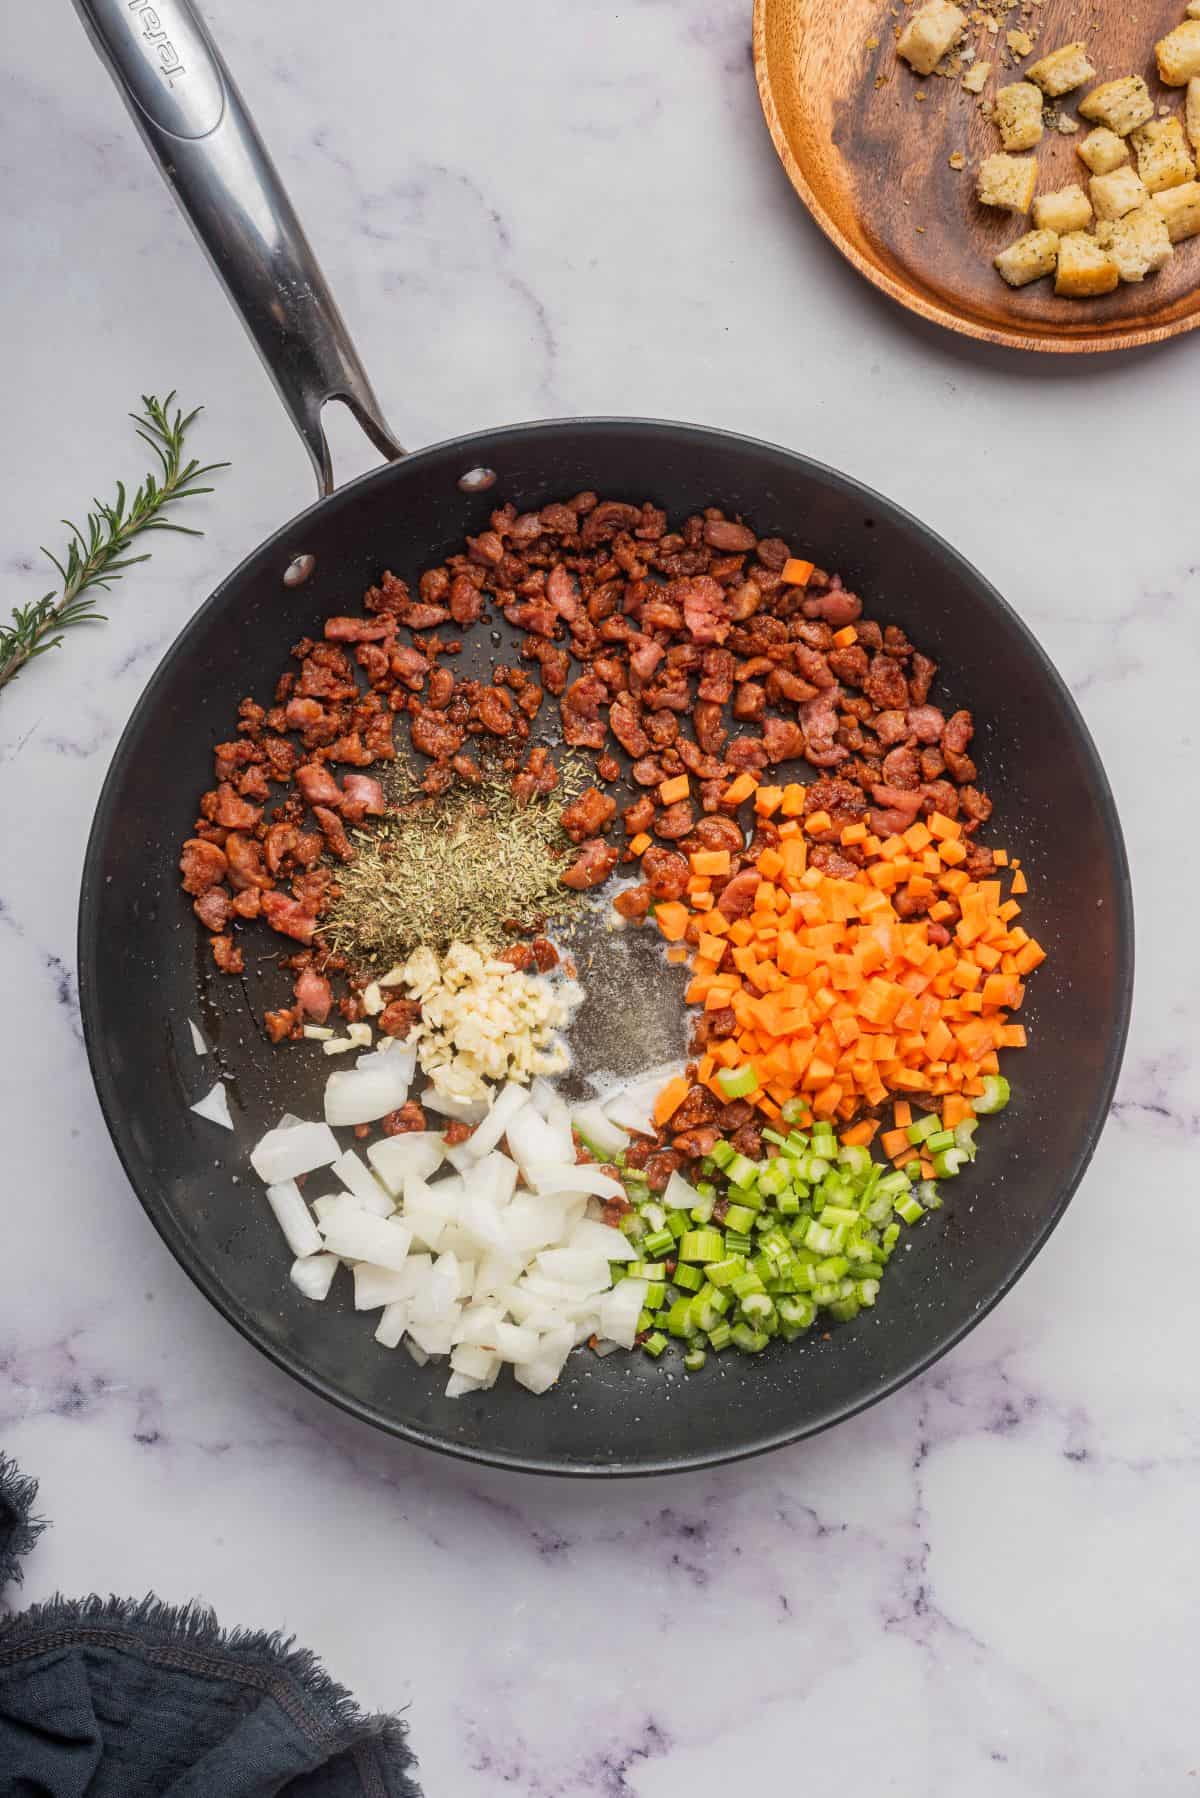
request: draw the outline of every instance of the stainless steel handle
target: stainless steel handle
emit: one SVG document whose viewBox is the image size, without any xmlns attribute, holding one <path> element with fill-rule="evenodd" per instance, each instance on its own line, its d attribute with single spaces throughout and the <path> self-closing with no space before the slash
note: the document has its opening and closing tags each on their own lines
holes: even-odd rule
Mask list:
<svg viewBox="0 0 1200 1798">
<path fill-rule="evenodd" d="M 75 6 L 174 194 L 252 338 L 311 456 L 322 495 L 334 490 L 332 460 L 320 415 L 329 399 L 344 400 L 373 444 L 391 461 L 406 453 L 390 430 L 306 236 L 228 70 L 189 0 L 77 0 Z"/>
</svg>

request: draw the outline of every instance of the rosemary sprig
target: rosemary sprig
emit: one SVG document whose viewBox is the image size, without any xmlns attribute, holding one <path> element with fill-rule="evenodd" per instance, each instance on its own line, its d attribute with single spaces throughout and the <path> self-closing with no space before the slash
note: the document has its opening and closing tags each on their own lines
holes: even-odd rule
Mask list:
<svg viewBox="0 0 1200 1798">
<path fill-rule="evenodd" d="M 185 414 L 178 408 L 172 413 L 174 390 L 162 401 L 152 395 L 142 395 L 143 414 L 132 414 L 139 436 L 154 452 L 162 472 L 151 470 L 130 498 L 119 480 L 112 504 L 95 499 L 84 529 L 64 519 L 71 535 L 62 560 L 44 547 L 43 552 L 57 570 L 61 585 L 39 599 L 13 608 L 11 625 L 0 625 L 0 689 L 34 658 L 61 643 L 66 629 L 81 623 L 102 621 L 106 616 L 97 609 L 97 589 L 106 590 L 130 567 L 149 558 L 148 553 L 128 554 L 130 544 L 142 533 L 163 529 L 189 535 L 203 534 L 164 517 L 167 507 L 213 490 L 198 483 L 228 463 L 202 465 L 196 460 L 182 461 L 186 435 L 201 408 Z"/>
</svg>

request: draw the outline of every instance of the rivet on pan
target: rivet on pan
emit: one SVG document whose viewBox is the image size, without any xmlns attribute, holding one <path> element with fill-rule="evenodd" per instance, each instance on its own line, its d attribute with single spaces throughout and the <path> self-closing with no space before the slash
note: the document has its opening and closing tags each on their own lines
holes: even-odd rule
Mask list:
<svg viewBox="0 0 1200 1798">
<path fill-rule="evenodd" d="M 283 574 L 283 584 L 287 587 L 298 587 L 308 580 L 316 566 L 316 558 L 310 554 L 302 554 L 293 559 Z"/>
<path fill-rule="evenodd" d="M 498 477 L 494 470 L 486 467 L 477 467 L 469 470 L 459 477 L 457 485 L 461 491 L 470 493 L 484 491 L 494 485 Z"/>
</svg>

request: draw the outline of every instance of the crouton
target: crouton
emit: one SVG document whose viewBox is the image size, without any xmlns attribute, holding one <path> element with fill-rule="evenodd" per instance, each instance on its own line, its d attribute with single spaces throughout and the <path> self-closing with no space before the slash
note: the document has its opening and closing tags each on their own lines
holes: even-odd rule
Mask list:
<svg viewBox="0 0 1200 1798">
<path fill-rule="evenodd" d="M 1158 209 L 1165 221 L 1171 243 L 1174 244 L 1200 234 L 1200 180 L 1159 192 L 1153 197 L 1152 204 Z"/>
<path fill-rule="evenodd" d="M 1043 134 L 1042 108 L 1043 96 L 1038 88 L 1027 82 L 1017 82 L 1000 89 L 996 96 L 992 117 L 1000 133 L 1003 146 L 1006 151 L 1020 151 L 1032 148 L 1041 141 Z"/>
<path fill-rule="evenodd" d="M 1173 252 L 1165 220 L 1155 205 L 1149 201 L 1119 220 L 1102 221 L 1097 227 L 1096 240 L 1108 250 L 1117 264 L 1122 282 L 1135 283 L 1142 281 L 1146 274 L 1158 272 L 1170 258 Z"/>
<path fill-rule="evenodd" d="M 1062 47 L 1039 60 L 1025 71 L 1028 80 L 1035 83 L 1048 97 L 1057 97 L 1081 85 L 1095 75 L 1096 71 L 1088 61 L 1085 42 L 1077 41 Z"/>
<path fill-rule="evenodd" d="M 1097 218 L 1111 220 L 1118 219 L 1144 202 L 1148 196 L 1146 188 L 1139 175 L 1128 165 L 1103 176 L 1093 176 L 1089 183 L 1091 199 Z"/>
<path fill-rule="evenodd" d="M 1194 76 L 1200 75 L 1200 18 L 1185 21 L 1154 45 L 1160 79 L 1168 86 L 1183 86 Z"/>
<path fill-rule="evenodd" d="M 998 153 L 984 159 L 978 173 L 977 196 L 981 204 L 1020 213 L 1028 212 L 1036 187 L 1037 159 Z"/>
<path fill-rule="evenodd" d="M 962 35 L 966 24 L 966 15 L 949 0 L 929 0 L 911 16 L 897 43 L 897 53 L 920 75 L 930 75 L 940 60 Z"/>
<path fill-rule="evenodd" d="M 1056 266 L 1059 238 L 1055 231 L 1048 229 L 1038 229 L 1025 234 L 994 258 L 994 265 L 1003 278 L 1011 287 L 1018 288 L 1053 272 Z"/>
<path fill-rule="evenodd" d="M 1185 115 L 1187 136 L 1194 149 L 1200 152 L 1200 77 L 1194 77 L 1189 80 L 1185 105 Z"/>
<path fill-rule="evenodd" d="M 1093 211 L 1090 201 L 1078 184 L 1072 184 L 1060 190 L 1038 196 L 1033 203 L 1032 215 L 1035 228 L 1050 230 L 1060 235 L 1084 229 L 1092 222 Z"/>
<path fill-rule="evenodd" d="M 1119 266 L 1109 251 L 1088 233 L 1071 233 L 1059 239 L 1055 288 L 1055 294 L 1068 297 L 1085 297 L 1112 292 L 1119 284 Z"/>
<path fill-rule="evenodd" d="M 990 75 L 992 66 L 991 61 L 978 61 L 972 65 L 962 77 L 962 85 L 964 89 L 975 94 L 981 94 Z"/>
<path fill-rule="evenodd" d="M 1079 104 L 1078 110 L 1084 119 L 1106 126 L 1122 138 L 1154 116 L 1154 104 L 1142 76 L 1130 75 L 1102 84 L 1089 92 Z"/>
<path fill-rule="evenodd" d="M 1130 159 L 1130 152 L 1127 142 L 1106 127 L 1094 128 L 1077 148 L 1077 153 L 1094 174 L 1107 174 Z"/>
<path fill-rule="evenodd" d="M 1139 174 L 1148 192 L 1152 194 L 1193 180 L 1196 175 L 1196 165 L 1187 144 L 1180 120 L 1174 116 L 1152 121 L 1131 133 L 1131 141 L 1137 154 Z"/>
</svg>

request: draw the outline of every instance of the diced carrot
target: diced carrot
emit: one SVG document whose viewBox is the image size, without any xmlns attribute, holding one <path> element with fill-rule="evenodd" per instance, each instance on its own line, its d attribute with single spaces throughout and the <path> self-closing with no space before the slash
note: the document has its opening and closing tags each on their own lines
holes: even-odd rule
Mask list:
<svg viewBox="0 0 1200 1798">
<path fill-rule="evenodd" d="M 690 782 L 686 773 L 663 780 L 657 789 L 663 805 L 669 805 L 687 798 L 690 792 Z"/>
<path fill-rule="evenodd" d="M 786 584 L 803 586 L 807 584 L 814 570 L 814 564 L 810 561 L 799 558 L 788 558 L 785 562 L 781 575 L 782 581 Z"/>
<path fill-rule="evenodd" d="M 755 811 L 758 816 L 770 817 L 780 808 L 785 790 L 779 786 L 760 786 L 755 795 Z"/>
<path fill-rule="evenodd" d="M 649 833 L 639 832 L 630 840 L 629 849 L 633 855 L 640 857 L 651 844 L 653 840 Z"/>
<path fill-rule="evenodd" d="M 812 813 L 805 821 L 805 828 L 809 835 L 815 835 L 826 832 L 832 828 L 832 822 L 828 813 L 822 810 Z"/>
<path fill-rule="evenodd" d="M 1009 866 L 1009 860 L 1007 852 L 1002 849 L 993 850 L 993 861 L 995 866 L 1003 868 Z"/>
<path fill-rule="evenodd" d="M 688 958 L 688 952 L 685 944 L 675 944 L 667 948 L 666 955 L 666 961 L 673 965 L 682 965 L 686 963 Z"/>
<path fill-rule="evenodd" d="M 1045 959 L 1045 950 L 1012 920 L 1020 907 L 1004 897 L 1000 879 L 972 880 L 965 871 L 966 851 L 957 824 L 938 815 L 882 842 L 862 825 L 838 833 L 844 844 L 858 843 L 862 864 L 843 880 L 809 864 L 808 843 L 797 821 L 806 795 L 798 788 L 759 788 L 759 814 L 783 813 L 779 842 L 757 856 L 759 879 L 748 914 L 731 922 L 714 908 L 709 880 L 723 878 L 734 864 L 727 851 L 698 851 L 691 859 L 685 901 L 657 904 L 654 915 L 672 958 L 692 961 L 686 999 L 710 1012 L 731 1010 L 735 1031 L 708 1045 L 697 1069 L 700 1084 L 724 1099 L 716 1074 L 721 1067 L 750 1067 L 759 1085 L 749 1096 L 765 1119 L 803 1094 L 802 1129 L 814 1116 L 833 1120 L 848 1143 L 873 1141 L 879 1124 L 858 1114 L 893 1099 L 897 1127 L 882 1134 L 883 1147 L 901 1168 L 914 1157 L 905 1130 L 913 1112 L 902 1094 L 916 1094 L 939 1109 L 946 1128 L 970 1118 L 983 1076 L 998 1071 L 998 1050 L 1024 1046 L 1026 1030 L 1009 1020 L 1024 998 L 1026 977 Z M 928 919 L 953 925 L 953 941 L 942 947 L 929 943 L 925 916 L 902 916 L 900 892 L 909 906 L 928 907 Z M 808 819 L 808 833 L 832 833 L 828 813 Z M 746 776 L 742 796 L 755 792 L 756 780 Z"/>
<path fill-rule="evenodd" d="M 1028 891 L 1028 883 L 1023 871 L 1017 870 L 1012 879 L 1010 891 L 1014 896 L 1025 895 Z"/>
<path fill-rule="evenodd" d="M 845 1146 L 866 1146 L 872 1141 L 879 1128 L 878 1120 L 864 1119 L 841 1134 L 840 1141 Z"/>
<path fill-rule="evenodd" d="M 691 854 L 689 858 L 691 869 L 694 874 L 710 877 L 728 875 L 730 871 L 730 854 L 728 850 L 701 850 Z"/>
<path fill-rule="evenodd" d="M 748 772 L 743 772 L 736 777 L 725 789 L 722 795 L 722 804 L 740 804 L 754 792 L 758 783 L 756 777 Z"/>
<path fill-rule="evenodd" d="M 790 783 L 784 787 L 780 810 L 784 817 L 795 818 L 802 816 L 806 799 L 807 791 L 806 787 L 797 783 Z"/>
<path fill-rule="evenodd" d="M 654 914 L 655 921 L 662 935 L 670 942 L 682 940 L 688 924 L 688 910 L 681 902 L 658 902 Z"/>
<path fill-rule="evenodd" d="M 682 1076 L 677 1076 L 668 1080 L 659 1093 L 654 1103 L 653 1114 L 655 1124 L 661 1128 L 679 1108 L 690 1091 L 688 1080 Z"/>
<path fill-rule="evenodd" d="M 834 632 L 833 643 L 840 648 L 849 647 L 857 641 L 858 633 L 854 625 L 850 624 Z"/>
</svg>

